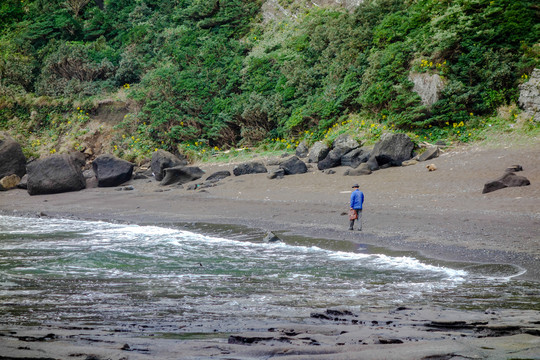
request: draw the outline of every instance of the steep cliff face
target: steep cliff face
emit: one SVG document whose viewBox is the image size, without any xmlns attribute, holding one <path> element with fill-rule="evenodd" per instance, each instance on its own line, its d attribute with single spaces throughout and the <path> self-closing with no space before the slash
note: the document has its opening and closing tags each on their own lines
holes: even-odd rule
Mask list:
<svg viewBox="0 0 540 360">
<path fill-rule="evenodd" d="M 291 1 L 288 5 L 286 2 L 277 0 L 267 0 L 263 5 L 262 10 L 263 18 L 265 22 L 286 17 L 295 17 L 297 12 L 301 9 L 315 7 L 331 7 L 331 6 L 344 8 L 351 11 L 358 7 L 364 0 L 297 0 Z"/>
</svg>

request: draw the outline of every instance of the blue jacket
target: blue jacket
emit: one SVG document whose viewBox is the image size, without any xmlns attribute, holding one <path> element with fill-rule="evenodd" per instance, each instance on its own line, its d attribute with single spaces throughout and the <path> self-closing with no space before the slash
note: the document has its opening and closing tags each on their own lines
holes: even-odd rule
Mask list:
<svg viewBox="0 0 540 360">
<path fill-rule="evenodd" d="M 352 192 L 350 200 L 350 207 L 356 210 L 361 210 L 363 205 L 364 200 L 364 196 L 363 192 L 362 192 L 357 189 Z"/>
</svg>

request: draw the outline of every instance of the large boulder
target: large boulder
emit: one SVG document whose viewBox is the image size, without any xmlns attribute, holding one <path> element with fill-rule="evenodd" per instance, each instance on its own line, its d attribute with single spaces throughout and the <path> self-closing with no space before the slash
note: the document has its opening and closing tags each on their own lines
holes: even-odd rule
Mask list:
<svg viewBox="0 0 540 360">
<path fill-rule="evenodd" d="M 174 184 L 184 184 L 189 182 L 200 178 L 204 175 L 204 171 L 198 167 L 192 166 L 178 166 L 174 167 L 165 169 L 165 175 L 160 184 L 164 186 Z"/>
<path fill-rule="evenodd" d="M 26 172 L 26 159 L 19 144 L 6 133 L 0 131 L 0 178 L 10 175 L 15 174 L 20 178 L 24 176 Z"/>
<path fill-rule="evenodd" d="M 279 166 L 279 168 L 284 170 L 284 174 L 286 175 L 290 175 L 306 173 L 307 171 L 307 167 L 305 163 L 296 156 L 293 156 L 283 161 Z"/>
<path fill-rule="evenodd" d="M 381 140 L 375 144 L 369 160 L 375 159 L 379 167 L 384 165 L 395 166 L 401 166 L 403 161 L 408 160 L 412 158 L 412 152 L 414 148 L 414 144 L 407 134 L 397 133 L 387 133 L 382 135 Z"/>
<path fill-rule="evenodd" d="M 349 166 L 353 168 L 357 167 L 361 164 L 367 162 L 370 156 L 371 149 L 366 148 L 362 147 L 363 148 L 357 148 L 350 151 L 345 154 L 341 157 L 341 166 Z"/>
<path fill-rule="evenodd" d="M 157 181 L 161 181 L 165 175 L 164 169 L 179 166 L 184 166 L 188 164 L 187 160 L 185 158 L 181 158 L 171 153 L 161 149 L 159 149 L 153 153 L 151 161 L 151 169 Z"/>
<path fill-rule="evenodd" d="M 92 166 L 93 170 L 98 181 L 98 187 L 114 187 L 131 180 L 133 172 L 134 164 L 122 159 L 120 159 L 112 155 L 105 154 L 99 156 L 93 161 Z"/>
<path fill-rule="evenodd" d="M 17 187 L 21 180 L 19 176 L 15 174 L 11 174 L 0 179 L 0 191 L 6 191 L 14 188 Z"/>
<path fill-rule="evenodd" d="M 325 170 L 331 168 L 336 167 L 341 165 L 341 157 L 342 155 L 340 151 L 331 150 L 324 159 L 318 162 L 317 166 L 319 170 Z"/>
<path fill-rule="evenodd" d="M 234 167 L 233 172 L 234 175 L 237 176 L 249 174 L 262 173 L 267 173 L 267 169 L 262 163 L 258 162 L 254 161 L 256 162 L 243 163 L 238 165 Z"/>
<path fill-rule="evenodd" d="M 313 145 L 309 151 L 308 156 L 308 162 L 311 163 L 317 163 L 325 158 L 328 154 L 330 150 L 328 146 L 323 142 L 318 141 Z"/>
<path fill-rule="evenodd" d="M 343 134 L 334 139 L 332 150 L 328 152 L 327 156 L 322 160 L 318 162 L 318 170 L 324 170 L 342 165 L 341 158 L 347 153 L 351 151 L 360 147 L 360 144 L 349 135 L 347 134 Z"/>
<path fill-rule="evenodd" d="M 489 182 L 485 184 L 482 192 L 483 194 L 491 192 L 508 187 L 513 187 L 526 186 L 530 185 L 530 181 L 524 176 L 519 176 L 512 172 L 508 172 L 498 179 Z"/>
<path fill-rule="evenodd" d="M 360 145 L 351 135 L 347 134 L 340 134 L 334 141 L 332 145 L 332 151 L 336 151 L 337 153 L 342 154 L 339 156 L 342 156 L 352 150 L 360 147 Z"/>
<path fill-rule="evenodd" d="M 81 169 L 77 161 L 71 156 L 67 154 L 55 154 L 45 158 L 36 160 L 28 164 L 27 169 L 28 177 L 27 190 L 30 195 L 48 194 L 82 190 L 87 185 Z"/>
</svg>

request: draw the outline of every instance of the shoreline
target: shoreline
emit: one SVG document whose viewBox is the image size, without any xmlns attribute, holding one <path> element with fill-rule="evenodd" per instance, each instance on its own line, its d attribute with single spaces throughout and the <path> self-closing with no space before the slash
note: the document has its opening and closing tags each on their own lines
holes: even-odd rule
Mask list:
<svg viewBox="0 0 540 360">
<path fill-rule="evenodd" d="M 356 177 L 343 176 L 344 168 L 338 168 L 333 176 L 311 169 L 307 174 L 287 176 L 279 180 L 271 180 L 262 174 L 226 178 L 211 188 L 190 191 L 179 187 L 162 187 L 153 179 L 131 181 L 132 191 L 115 188 L 93 188 L 71 193 L 31 196 L 23 189 L 0 193 L 0 215 L 34 218 L 39 216 L 80 220 L 96 220 L 143 225 L 169 226 L 203 234 L 223 236 L 232 234 L 264 238 L 266 230 L 274 232 L 287 241 L 322 241 L 328 246 L 350 244 L 350 248 L 365 245 L 388 254 L 416 253 L 435 264 L 439 260 L 462 264 L 513 264 L 528 270 L 514 279 L 535 282 L 540 279 L 540 179 L 539 146 L 526 149 L 470 149 L 448 153 L 432 161 L 439 169 L 431 174 L 421 165 L 380 170 L 368 176 Z M 6 349 L 0 358 L 57 359 L 155 359 L 178 358 L 179 353 L 186 359 L 256 359 L 282 356 L 291 359 L 387 359 L 478 358 L 482 359 L 537 358 L 540 351 L 540 309 L 533 306 L 522 309 L 453 310 L 428 305 L 421 307 L 386 309 L 372 308 L 349 314 L 338 308 L 293 321 L 229 320 L 238 331 L 201 332 L 196 322 L 183 329 L 181 324 L 135 324 L 128 329 L 112 325 L 47 323 L 32 326 L 0 324 L 0 348 Z M 504 189 L 485 195 L 481 194 L 483 183 L 501 176 L 506 166 L 521 164 L 532 185 L 525 187 Z M 366 195 L 363 232 L 348 231 L 347 211 L 351 185 L 357 181 Z M 231 170 L 234 164 L 202 164 L 207 176 L 217 170 Z"/>
<path fill-rule="evenodd" d="M 540 270 L 537 263 L 538 259 L 529 255 L 504 251 L 480 249 L 473 249 L 441 244 L 427 244 L 420 241 L 408 241 L 406 236 L 394 235 L 377 235 L 367 232 L 360 234 L 343 230 L 320 230 L 312 232 L 300 227 L 296 228 L 286 228 L 277 224 L 264 223 L 263 227 L 253 227 L 240 220 L 233 223 L 207 222 L 192 220 L 173 219 L 164 222 L 162 218 L 147 218 L 143 221 L 135 221 L 132 217 L 128 218 L 122 217 L 107 218 L 96 214 L 84 216 L 72 213 L 36 212 L 16 213 L 0 210 L 0 216 L 13 216 L 25 218 L 50 218 L 85 221 L 98 221 L 145 226 L 158 226 L 190 231 L 202 235 L 224 237 L 246 236 L 250 238 L 262 240 L 268 231 L 272 231 L 283 241 L 288 244 L 303 243 L 307 242 L 311 245 L 316 241 L 318 246 L 323 243 L 320 247 L 327 249 L 343 248 L 343 242 L 352 244 L 344 251 L 356 251 L 355 248 L 364 247 L 367 252 L 396 256 L 407 256 L 419 258 L 432 264 L 438 264 L 438 261 L 463 267 L 485 264 L 510 265 L 518 267 L 523 270 L 509 278 L 534 282 L 540 282 Z"/>
<path fill-rule="evenodd" d="M 488 149 L 470 148 L 449 152 L 431 161 L 438 167 L 438 171 L 428 172 L 422 163 L 412 166 L 391 168 L 377 171 L 370 175 L 357 177 L 343 176 L 344 167 L 335 168 L 337 174 L 329 175 L 312 168 L 306 174 L 286 176 L 282 179 L 269 180 L 266 174 L 231 176 L 218 182 L 217 186 L 198 190 L 187 190 L 180 186 L 161 186 L 153 179 L 133 180 L 117 188 L 91 188 L 76 192 L 31 196 L 24 190 L 18 189 L 0 193 L 0 214 L 22 216 L 38 216 L 42 214 L 53 217 L 127 222 L 141 224 L 207 223 L 222 226 L 243 226 L 247 228 L 281 232 L 286 236 L 291 235 L 347 241 L 399 251 L 413 251 L 434 260 L 513 264 L 528 270 L 521 278 L 540 282 L 540 180 L 540 144 L 529 148 Z M 532 181 L 530 186 L 503 189 L 487 194 L 481 194 L 483 184 L 502 175 L 505 168 L 514 164 L 521 164 L 525 170 L 520 174 Z M 347 211 L 351 184 L 358 181 L 366 197 L 363 220 L 364 232 L 348 231 Z M 206 173 L 199 183 L 215 171 L 232 170 L 235 164 L 198 164 Z M 127 185 L 134 187 L 131 191 L 121 190 Z"/>
</svg>

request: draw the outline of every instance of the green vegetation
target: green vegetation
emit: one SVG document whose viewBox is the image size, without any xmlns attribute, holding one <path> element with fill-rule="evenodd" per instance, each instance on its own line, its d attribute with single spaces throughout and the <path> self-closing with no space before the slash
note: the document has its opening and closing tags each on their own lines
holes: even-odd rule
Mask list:
<svg viewBox="0 0 540 360">
<path fill-rule="evenodd" d="M 522 134 L 538 134 L 538 124 L 523 118 L 517 108 L 518 86 L 540 62 L 540 9 L 534 0 L 366 0 L 353 13 L 339 8 L 307 7 L 302 0 L 279 0 L 280 4 L 295 14 L 264 23 L 262 19 L 262 0 L 4 0 L 0 6 L 0 127 L 16 131 L 29 157 L 70 148 L 81 149 L 80 136 L 98 135 L 104 129 L 92 128 L 91 121 L 103 100 L 120 100 L 130 104 L 130 111 L 115 128 L 105 149 L 132 160 L 142 159 L 157 148 L 185 152 L 193 158 L 219 156 L 225 150 L 259 145 L 261 149 L 290 150 L 300 141 L 331 140 L 346 131 L 369 143 L 376 141 L 383 131 L 403 131 L 419 141 L 447 140 L 465 142 L 482 140 L 492 129 L 518 131 Z M 430 109 L 423 105 L 408 77 L 411 72 L 439 75 L 445 83 L 440 98 Z"/>
</svg>

